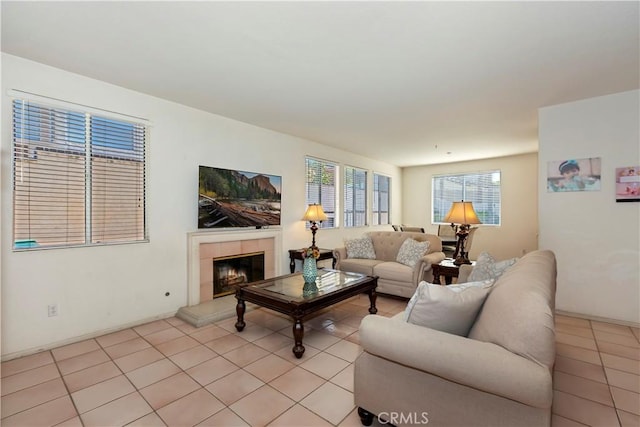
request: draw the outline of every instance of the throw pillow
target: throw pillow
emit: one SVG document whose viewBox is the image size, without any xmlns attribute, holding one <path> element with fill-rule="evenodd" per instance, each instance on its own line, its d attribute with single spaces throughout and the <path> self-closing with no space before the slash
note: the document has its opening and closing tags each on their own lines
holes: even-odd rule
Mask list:
<svg viewBox="0 0 640 427">
<path fill-rule="evenodd" d="M 517 262 L 518 258 L 514 258 L 502 261 L 496 261 L 488 252 L 482 252 L 478 257 L 477 261 L 468 277 L 468 281 L 478 281 L 491 279 L 495 280 L 501 276 L 507 269 Z"/>
<path fill-rule="evenodd" d="M 463 287 L 459 285 L 443 286 L 424 282 L 420 283 L 405 310 L 404 317 L 406 322 L 466 337 L 491 289 L 493 281 L 485 281 Z M 451 286 L 459 286 L 455 291 Z"/>
<path fill-rule="evenodd" d="M 397 261 L 403 264 L 413 268 L 416 264 L 424 255 L 427 251 L 429 247 L 429 242 L 427 241 L 420 242 L 412 238 L 407 238 L 403 243 L 400 248 L 397 255 Z"/>
<path fill-rule="evenodd" d="M 344 242 L 347 254 L 347 258 L 374 259 L 376 259 L 376 255 L 370 236 L 365 236 L 365 237 L 353 239 L 345 239 Z"/>
</svg>

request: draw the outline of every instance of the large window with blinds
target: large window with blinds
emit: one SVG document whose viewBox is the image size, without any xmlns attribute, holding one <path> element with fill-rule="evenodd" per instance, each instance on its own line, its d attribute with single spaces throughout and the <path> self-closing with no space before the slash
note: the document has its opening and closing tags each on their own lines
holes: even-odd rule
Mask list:
<svg viewBox="0 0 640 427">
<path fill-rule="evenodd" d="M 75 111 L 38 104 L 23 100 L 13 100 L 12 138 L 13 144 L 13 217 L 14 249 L 65 247 L 146 241 L 145 154 L 146 128 L 144 124 L 114 119 L 79 110 Z"/>
<path fill-rule="evenodd" d="M 433 176 L 432 181 L 432 223 L 442 223 L 451 206 L 454 201 L 471 201 L 480 221 L 485 225 L 500 225 L 501 221 L 501 172 L 497 170 L 481 172 L 460 174 L 453 174 Z"/>
<path fill-rule="evenodd" d="M 345 166 L 344 169 L 344 227 L 351 227 L 365 226 L 367 222 L 367 171 L 353 167 Z"/>
<path fill-rule="evenodd" d="M 390 177 L 374 173 L 373 176 L 372 225 L 384 225 L 391 224 L 390 213 L 390 191 L 391 179 Z"/>
<path fill-rule="evenodd" d="M 328 161 L 307 157 L 305 161 L 306 167 L 306 201 L 307 205 L 315 203 L 322 205 L 323 209 L 329 219 L 317 225 L 318 227 L 329 228 L 336 226 L 336 194 L 337 172 L 337 165 Z"/>
</svg>

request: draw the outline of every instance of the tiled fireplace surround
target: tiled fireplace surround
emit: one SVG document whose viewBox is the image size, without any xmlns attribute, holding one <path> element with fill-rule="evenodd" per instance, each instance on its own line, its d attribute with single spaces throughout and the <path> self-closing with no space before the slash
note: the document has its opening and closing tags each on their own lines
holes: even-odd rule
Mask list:
<svg viewBox="0 0 640 427">
<path fill-rule="evenodd" d="M 195 326 L 199 326 L 232 316 L 235 312 L 236 301 L 233 294 L 213 299 L 213 259 L 219 257 L 238 255 L 260 252 L 264 252 L 264 257 L 265 278 L 278 276 L 282 262 L 281 247 L 281 231 L 269 229 L 263 230 L 255 230 L 212 231 L 193 232 L 187 234 L 188 254 L 188 305 L 179 309 L 177 316 Z"/>
</svg>

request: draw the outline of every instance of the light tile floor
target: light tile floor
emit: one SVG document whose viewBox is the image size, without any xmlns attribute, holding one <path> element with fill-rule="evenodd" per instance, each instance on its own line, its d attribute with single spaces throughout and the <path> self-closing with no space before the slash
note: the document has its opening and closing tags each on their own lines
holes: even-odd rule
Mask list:
<svg viewBox="0 0 640 427">
<path fill-rule="evenodd" d="M 299 360 L 292 355 L 291 320 L 265 309 L 259 309 L 246 314 L 247 327 L 241 334 L 234 329 L 235 317 L 196 329 L 177 318 L 156 321 L 133 328 L 2 363 L 1 368 L 1 425 L 6 426 L 210 426 L 361 426 L 353 401 L 353 363 L 361 351 L 357 331 L 361 319 L 367 314 L 368 298 L 361 295 L 325 311 L 305 323 L 305 355 Z M 640 426 L 640 330 L 633 328 L 557 315 L 557 354 L 554 382 L 553 427 L 586 425 L 632 427 Z M 407 302 L 390 298 L 378 297 L 379 315 L 391 316 L 403 310 Z"/>
</svg>

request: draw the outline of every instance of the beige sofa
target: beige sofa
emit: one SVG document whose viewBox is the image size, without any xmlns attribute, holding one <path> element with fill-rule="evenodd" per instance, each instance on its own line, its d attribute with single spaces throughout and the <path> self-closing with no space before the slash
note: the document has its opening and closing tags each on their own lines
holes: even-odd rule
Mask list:
<svg viewBox="0 0 640 427">
<path fill-rule="evenodd" d="M 551 418 L 553 365 L 555 358 L 554 312 L 556 279 L 556 263 L 554 254 L 549 251 L 535 251 L 524 256 L 496 281 L 467 337 L 454 335 L 404 322 L 401 314 L 389 318 L 373 315 L 364 317 L 359 331 L 360 343 L 364 351 L 355 363 L 354 396 L 363 424 L 370 423 L 375 415 L 397 425 L 423 424 L 426 417 L 429 426 L 549 426 Z"/>
<path fill-rule="evenodd" d="M 336 269 L 340 270 L 360 273 L 372 276 L 378 276 L 378 283 L 377 292 L 409 298 L 413 295 L 418 284 L 421 280 L 434 281 L 431 269 L 431 264 L 439 262 L 445 258 L 440 238 L 436 235 L 412 232 L 378 231 L 367 233 L 371 238 L 377 259 L 370 259 L 348 258 L 346 248 L 342 247 L 334 249 L 334 256 L 336 260 Z M 398 252 L 401 246 L 407 238 L 412 238 L 417 241 L 429 240 L 429 247 L 427 253 L 413 268 L 396 261 Z"/>
</svg>

